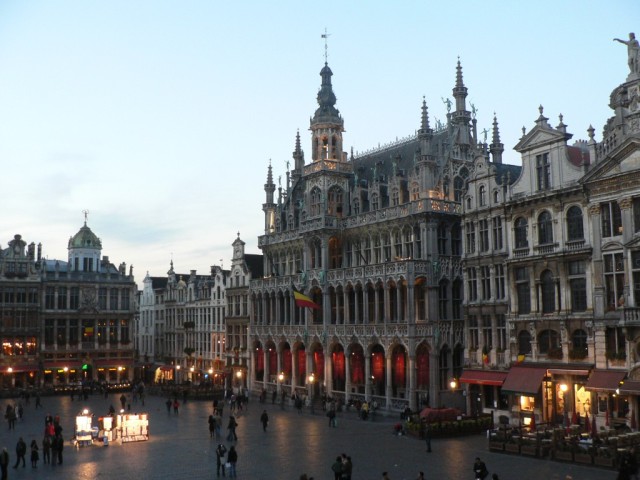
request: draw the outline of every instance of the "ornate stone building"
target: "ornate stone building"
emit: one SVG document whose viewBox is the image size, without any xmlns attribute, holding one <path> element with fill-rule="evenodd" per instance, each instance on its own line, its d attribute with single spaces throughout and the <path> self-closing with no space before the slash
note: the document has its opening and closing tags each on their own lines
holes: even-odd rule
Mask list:
<svg viewBox="0 0 640 480">
<path fill-rule="evenodd" d="M 78 233 L 68 240 L 68 260 L 51 260 L 42 258 L 40 245 L 30 244 L 25 254 L 26 242 L 17 234 L 9 244 L 9 248 L 0 251 L 0 311 L 3 348 L 1 369 L 5 385 L 52 385 L 92 380 L 118 382 L 132 379 L 134 356 L 131 331 L 135 310 L 135 284 L 131 269 L 127 275 L 125 263 L 116 268 L 106 256 L 101 256 L 102 242 L 84 222 Z"/>
<path fill-rule="evenodd" d="M 462 200 L 467 179 L 482 148 L 478 145 L 475 116 L 467 107 L 461 64 L 457 65 L 452 101 L 448 101 L 447 123 L 431 126 L 425 100 L 417 114 L 418 134 L 357 156 L 343 152 L 344 121 L 337 108 L 331 80 L 332 72 L 326 62 L 320 73 L 322 83 L 317 97 L 318 108 L 311 119 L 311 161 L 306 164 L 299 133 L 296 137 L 292 170 L 286 172 L 286 185 L 276 187 L 270 165 L 265 186 L 264 233 L 258 240 L 263 253 L 265 277 L 251 282 L 252 306 L 250 338 L 252 387 L 330 395 L 342 399 L 374 399 L 380 407 L 390 409 L 449 403 L 462 400 L 449 387 L 451 380 L 461 375 L 464 359 L 462 245 L 460 221 Z M 321 308 L 311 312 L 295 307 L 293 287 L 310 296 Z"/>
<path fill-rule="evenodd" d="M 568 143 L 572 137 L 560 114 L 557 126 L 550 126 L 541 106 L 532 130 L 524 133 L 515 148 L 521 155 L 522 166 L 505 169 L 498 156 L 477 157 L 464 198 L 463 231 L 466 240 L 463 264 L 465 271 L 466 367 L 461 380 L 468 385 L 468 410 L 493 410 L 515 421 L 556 421 L 594 415 L 600 417 L 598 423 L 631 424 L 638 418 L 640 318 L 637 314 L 640 296 L 640 73 L 633 69 L 625 81 L 614 89 L 608 102 L 614 114 L 604 126 L 601 141 L 596 140 L 594 127 L 588 127 L 588 139 Z M 500 139 L 495 134 L 491 152 Z"/>
<path fill-rule="evenodd" d="M 230 387 L 246 386 L 248 355 L 247 349 L 247 329 L 249 321 L 248 292 L 251 275 L 262 275 L 262 255 L 245 254 L 244 248 L 245 244 L 239 237 L 232 243 L 233 253 L 231 269 L 227 271 L 220 266 L 212 266 L 210 275 L 197 275 L 193 269 L 188 276 L 174 273 L 173 260 L 166 277 L 145 277 L 140 295 L 140 313 L 137 328 L 136 349 L 147 363 L 147 381 L 167 381 L 200 383 L 205 381 Z"/>
</svg>

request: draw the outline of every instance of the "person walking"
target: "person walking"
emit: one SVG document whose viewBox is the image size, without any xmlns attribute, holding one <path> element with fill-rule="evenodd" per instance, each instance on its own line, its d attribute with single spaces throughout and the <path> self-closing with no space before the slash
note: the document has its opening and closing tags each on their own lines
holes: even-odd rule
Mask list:
<svg viewBox="0 0 640 480">
<path fill-rule="evenodd" d="M 210 438 L 212 438 L 214 437 L 215 427 L 215 420 L 213 415 L 210 415 L 208 419 L 208 423 L 209 427 Z"/>
<path fill-rule="evenodd" d="M 236 429 L 237 425 L 238 425 L 233 415 L 230 415 L 228 424 L 227 429 L 228 430 L 227 441 L 237 440 Z"/>
<path fill-rule="evenodd" d="M 432 452 L 431 444 L 432 430 L 430 423 L 426 422 L 425 427 L 424 433 L 427 450 L 428 454 Z"/>
<path fill-rule="evenodd" d="M 219 444 L 216 449 L 215 454 L 216 452 L 217 468 L 217 476 L 220 476 L 221 471 L 223 478 L 225 475 L 225 461 L 224 457 L 227 452 L 226 448 L 223 444 Z"/>
<path fill-rule="evenodd" d="M 227 455 L 227 461 L 229 464 L 229 474 L 230 478 L 235 478 L 236 476 L 236 466 L 238 458 L 238 456 L 237 451 L 236 451 L 234 446 L 230 446 L 229 451 Z"/>
<path fill-rule="evenodd" d="M 172 403 L 171 399 L 167 399 L 167 401 L 165 403 L 167 411 L 167 414 L 170 415 L 173 401 Z"/>
<path fill-rule="evenodd" d="M 263 432 L 266 432 L 267 427 L 269 419 L 266 409 L 265 409 L 261 415 L 260 420 L 262 424 L 263 428 Z"/>
<path fill-rule="evenodd" d="M 26 443 L 24 441 L 22 437 L 20 437 L 16 445 L 16 453 L 17 457 L 15 465 L 12 467 L 15 469 L 19 466 L 20 460 L 22 460 L 23 468 L 26 466 L 25 457 L 27 449 Z"/>
<path fill-rule="evenodd" d="M 486 466 L 484 462 L 478 457 L 476 457 L 473 467 L 474 475 L 475 473 L 475 478 L 478 480 L 484 480 L 488 475 L 488 471 Z"/>
<path fill-rule="evenodd" d="M 35 397 L 35 408 L 42 408 L 40 393 L 37 391 L 36 390 Z"/>
<path fill-rule="evenodd" d="M 350 456 L 347 456 L 342 459 L 343 464 L 342 469 L 342 480 L 351 480 L 353 466 L 352 461 Z"/>
<path fill-rule="evenodd" d="M 179 408 L 180 404 L 178 400 L 176 398 L 173 403 L 173 409 L 174 415 L 178 415 L 179 413 Z"/>
<path fill-rule="evenodd" d="M 51 451 L 51 437 L 47 435 L 46 434 L 42 441 L 43 459 L 43 463 L 46 464 L 50 464 L 51 462 L 50 449 Z"/>
<path fill-rule="evenodd" d="M 125 408 L 127 399 L 124 393 L 119 398 L 121 405 L 121 409 L 124 410 Z"/>
<path fill-rule="evenodd" d="M 30 445 L 31 452 L 31 456 L 30 456 L 32 468 L 37 468 L 37 464 L 39 459 L 39 449 L 37 441 L 33 439 Z"/>
</svg>

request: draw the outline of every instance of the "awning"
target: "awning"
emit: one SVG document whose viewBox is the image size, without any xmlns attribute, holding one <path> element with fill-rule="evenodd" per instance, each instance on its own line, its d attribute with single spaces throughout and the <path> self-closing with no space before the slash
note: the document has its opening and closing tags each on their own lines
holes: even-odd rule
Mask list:
<svg viewBox="0 0 640 480">
<path fill-rule="evenodd" d="M 586 390 L 603 391 L 614 391 L 619 388 L 626 375 L 626 371 L 597 370 L 593 370 L 585 386 Z"/>
<path fill-rule="evenodd" d="M 621 394 L 625 394 L 640 395 L 640 381 L 636 380 L 625 380 L 623 384 L 619 388 Z"/>
<path fill-rule="evenodd" d="M 501 386 L 507 376 L 507 372 L 484 370 L 464 370 L 459 380 L 462 383 L 496 386 Z"/>
<path fill-rule="evenodd" d="M 169 365 L 164 365 L 157 367 L 162 371 L 171 371 L 175 369 L 175 366 Z"/>
<path fill-rule="evenodd" d="M 586 369 L 576 368 L 548 368 L 548 372 L 553 375 L 565 375 L 584 376 L 588 376 L 591 370 L 587 368 Z"/>
<path fill-rule="evenodd" d="M 522 367 L 515 366 L 510 369 L 502 386 L 502 392 L 506 393 L 523 394 L 531 396 L 537 394 L 541 388 L 541 384 L 547 372 L 546 368 Z"/>
</svg>

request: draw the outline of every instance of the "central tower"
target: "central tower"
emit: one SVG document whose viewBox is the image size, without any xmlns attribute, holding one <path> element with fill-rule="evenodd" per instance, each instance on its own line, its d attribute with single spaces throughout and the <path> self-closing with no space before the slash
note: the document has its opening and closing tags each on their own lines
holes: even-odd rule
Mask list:
<svg viewBox="0 0 640 480">
<path fill-rule="evenodd" d="M 320 73 L 322 80 L 322 84 L 317 96 L 317 101 L 319 106 L 310 122 L 310 129 L 312 133 L 312 159 L 314 163 L 323 160 L 343 161 L 343 144 L 342 133 L 344 130 L 344 122 L 340 114 L 339 110 L 335 108 L 336 101 L 336 97 L 332 89 L 331 78 L 333 74 L 326 61 Z"/>
</svg>

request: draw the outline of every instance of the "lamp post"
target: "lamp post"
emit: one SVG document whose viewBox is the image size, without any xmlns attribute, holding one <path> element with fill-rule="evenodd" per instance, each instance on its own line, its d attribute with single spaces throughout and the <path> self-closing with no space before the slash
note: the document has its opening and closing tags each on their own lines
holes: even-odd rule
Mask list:
<svg viewBox="0 0 640 480">
<path fill-rule="evenodd" d="M 237 382 L 238 394 L 240 394 L 242 389 L 242 370 L 237 370 L 236 373 Z"/>
<path fill-rule="evenodd" d="M 309 400 L 310 413 L 314 414 L 314 404 L 313 400 L 314 394 L 314 388 L 315 376 L 313 372 L 308 376 L 309 392 L 308 396 Z"/>
<path fill-rule="evenodd" d="M 176 375 L 175 382 L 177 386 L 179 383 L 179 375 L 181 367 L 180 365 L 176 365 Z"/>
<path fill-rule="evenodd" d="M 280 372 L 278 375 L 278 387 L 280 394 L 280 403 L 281 409 L 284 409 L 284 401 L 285 393 L 284 395 L 283 384 L 285 378 L 284 373 L 285 372 Z"/>
</svg>

